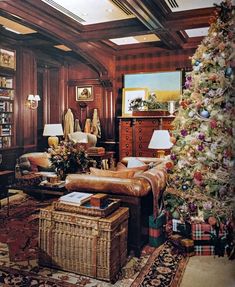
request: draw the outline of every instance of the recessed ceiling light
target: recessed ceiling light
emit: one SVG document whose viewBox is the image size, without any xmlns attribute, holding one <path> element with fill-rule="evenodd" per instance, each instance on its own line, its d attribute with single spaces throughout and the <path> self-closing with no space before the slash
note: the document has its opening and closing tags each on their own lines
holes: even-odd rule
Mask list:
<svg viewBox="0 0 235 287">
<path fill-rule="evenodd" d="M 21 34 L 21 33 L 13 29 L 6 27 L 4 27 L 5 29 L 9 31 L 17 34 Z"/>
<path fill-rule="evenodd" d="M 55 45 L 54 47 L 67 52 L 68 51 L 72 51 L 70 48 L 64 45 Z"/>
<path fill-rule="evenodd" d="M 113 12 L 113 9 L 111 8 L 109 8 L 104 11 L 111 13 Z"/>
<path fill-rule="evenodd" d="M 85 12 L 84 13 L 83 11 L 82 16 L 87 16 L 89 14 Z"/>
</svg>

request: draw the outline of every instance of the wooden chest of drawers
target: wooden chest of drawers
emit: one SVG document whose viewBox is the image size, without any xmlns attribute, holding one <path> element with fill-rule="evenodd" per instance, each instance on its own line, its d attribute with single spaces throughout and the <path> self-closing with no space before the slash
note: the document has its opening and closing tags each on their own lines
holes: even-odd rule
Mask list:
<svg viewBox="0 0 235 287">
<path fill-rule="evenodd" d="M 174 116 L 157 116 L 153 117 L 119 117 L 119 157 L 120 159 L 127 156 L 131 156 L 156 157 L 156 150 L 148 149 L 149 143 L 154 130 L 163 129 L 172 130 L 171 124 L 174 119 Z"/>
</svg>

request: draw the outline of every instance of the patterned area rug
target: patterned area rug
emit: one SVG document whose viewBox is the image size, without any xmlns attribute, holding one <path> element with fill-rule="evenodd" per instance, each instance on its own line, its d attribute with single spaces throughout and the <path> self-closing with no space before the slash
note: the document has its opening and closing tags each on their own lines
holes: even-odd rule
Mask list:
<svg viewBox="0 0 235 287">
<path fill-rule="evenodd" d="M 38 201 L 28 196 L 20 202 L 11 203 L 10 208 L 10 215 L 8 218 L 4 207 L 0 212 L 0 286 L 22 286 L 26 287 L 31 286 L 35 287 L 40 286 L 59 286 L 68 287 L 72 286 L 85 287 L 108 287 L 112 286 L 119 287 L 155 286 L 166 287 L 174 287 L 178 286 L 187 262 L 186 258 L 176 252 L 172 246 L 167 242 L 157 249 L 147 246 L 143 250 L 141 257 L 137 258 L 132 256 L 128 256 L 126 265 L 122 269 L 117 276 L 115 285 L 110 283 L 68 272 L 38 266 L 38 235 L 39 209 L 51 204 L 52 200 Z"/>
</svg>

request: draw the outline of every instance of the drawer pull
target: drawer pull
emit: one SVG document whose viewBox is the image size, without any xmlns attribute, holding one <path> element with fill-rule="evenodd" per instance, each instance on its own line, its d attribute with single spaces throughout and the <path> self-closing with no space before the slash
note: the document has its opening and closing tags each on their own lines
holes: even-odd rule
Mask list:
<svg viewBox="0 0 235 287">
<path fill-rule="evenodd" d="M 142 140 L 142 136 L 139 136 L 139 140 Z"/>
<path fill-rule="evenodd" d="M 129 147 L 129 144 L 124 145 L 127 147 Z"/>
<path fill-rule="evenodd" d="M 139 144 L 139 148 L 142 148 L 142 144 Z"/>
</svg>

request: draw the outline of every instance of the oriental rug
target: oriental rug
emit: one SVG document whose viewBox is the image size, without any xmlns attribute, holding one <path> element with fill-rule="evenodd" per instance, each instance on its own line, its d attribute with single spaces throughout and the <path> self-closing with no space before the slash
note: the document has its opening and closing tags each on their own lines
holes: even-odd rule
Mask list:
<svg viewBox="0 0 235 287">
<path fill-rule="evenodd" d="M 29 287 L 46 286 L 71 287 L 75 286 L 82 287 L 136 287 L 140 286 L 169 287 L 174 287 L 179 286 L 183 272 L 187 263 L 187 258 L 177 252 L 169 242 L 167 242 L 158 248 L 147 246 L 144 248 L 140 258 L 137 258 L 132 255 L 128 256 L 126 265 L 122 269 L 117 276 L 117 282 L 113 284 L 77 274 L 67 272 L 43 267 L 38 265 L 38 232 L 39 212 L 40 208 L 46 207 L 51 203 L 53 199 L 43 201 L 39 201 L 31 197 L 26 197 L 19 202 L 11 203 L 10 208 L 10 216 L 6 218 L 6 210 L 3 208 L 0 213 L 0 286 L 16 286 Z"/>
</svg>

